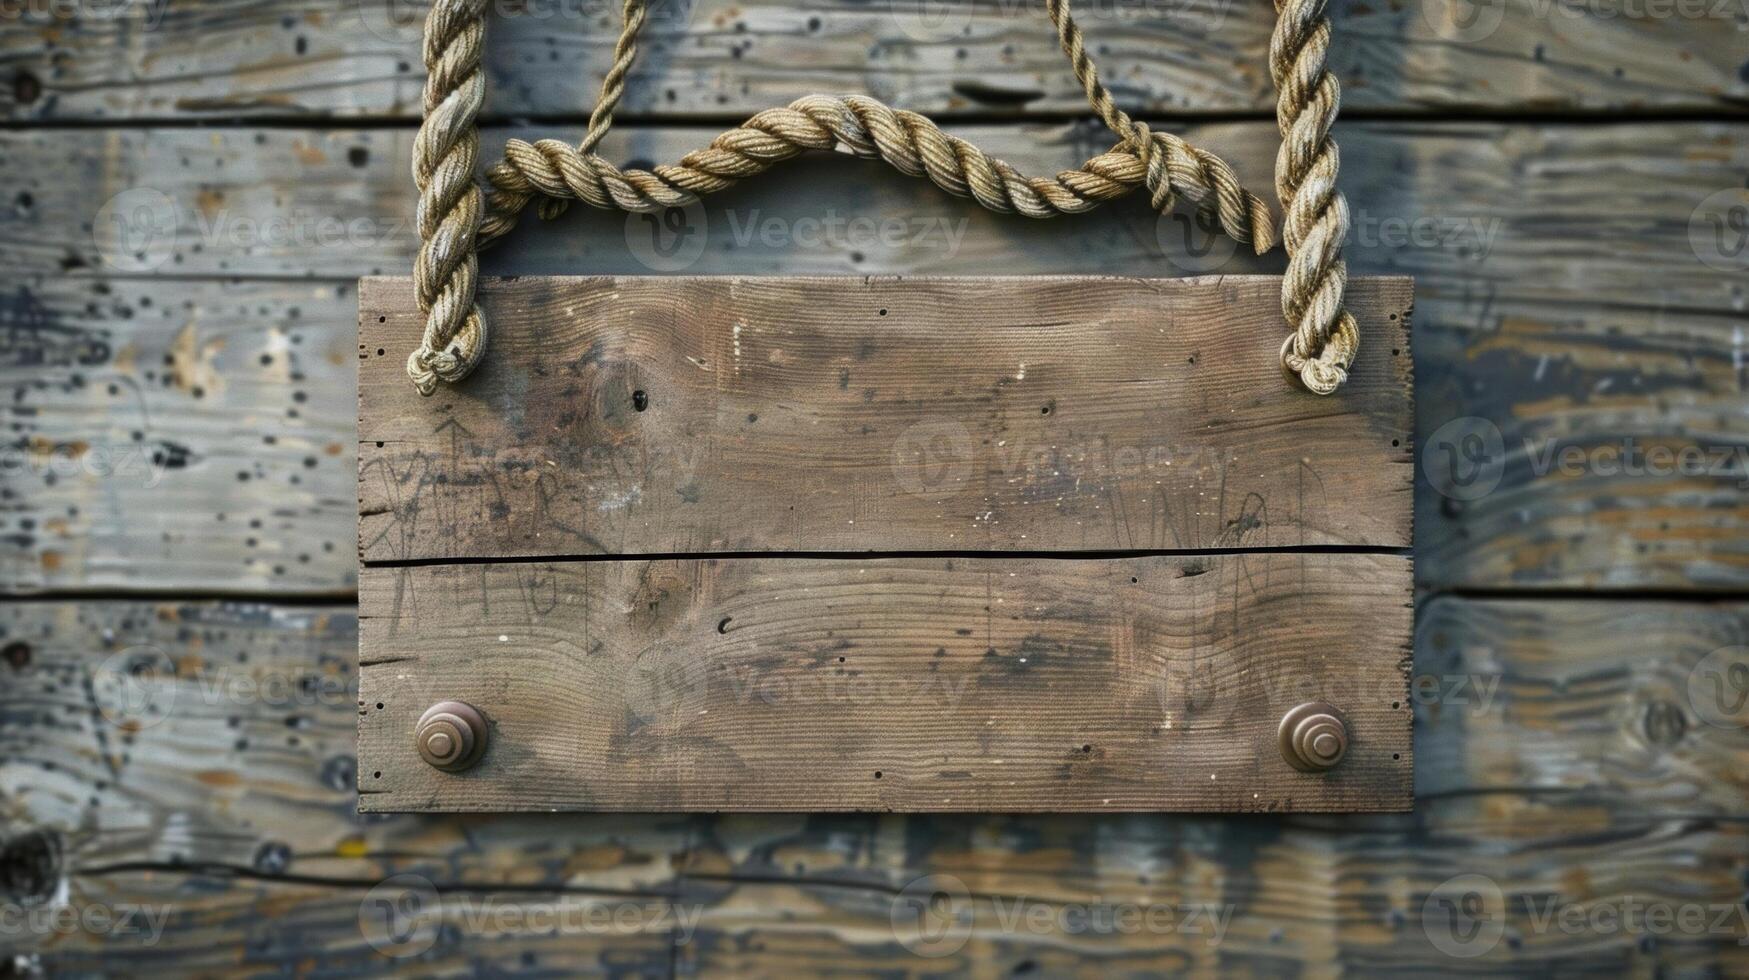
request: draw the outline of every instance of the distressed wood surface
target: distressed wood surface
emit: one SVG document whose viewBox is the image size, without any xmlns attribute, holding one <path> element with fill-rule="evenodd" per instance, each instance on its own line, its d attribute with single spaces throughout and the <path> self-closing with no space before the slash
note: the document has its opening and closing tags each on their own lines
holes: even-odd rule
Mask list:
<svg viewBox="0 0 1749 980">
<path fill-rule="evenodd" d="M 1 608 L 6 686 L 0 689 L 0 858 L 9 888 L 62 905 L 142 903 L 169 916 L 161 943 L 139 951 L 156 970 L 238 976 L 298 967 L 348 975 L 382 968 L 358 914 L 371 889 L 397 873 L 421 876 L 451 900 L 666 902 L 700 917 L 673 953 L 678 973 L 770 972 L 815 966 L 928 975 L 977 958 L 993 970 L 1071 971 L 1087 957 L 1138 969 L 1335 970 L 1356 973 L 1487 971 L 1497 975 L 1633 971 L 1733 975 L 1748 968 L 1741 924 L 1700 931 L 1571 933 L 1540 922 L 1550 903 L 1591 908 L 1632 896 L 1643 903 L 1735 908 L 1749 860 L 1739 811 L 1749 759 L 1749 729 L 1708 723 L 1689 698 L 1689 679 L 1713 650 L 1749 635 L 1749 605 L 1649 601 L 1436 600 L 1423 611 L 1412 697 L 1418 755 L 1415 813 L 1364 817 L 1093 815 L 760 815 L 699 817 L 620 815 L 356 816 L 350 779 L 357 699 L 353 610 L 171 602 L 12 602 Z M 423 973 L 459 974 L 495 964 L 522 970 L 665 972 L 643 937 L 493 932 L 457 915 L 424 957 L 402 964 Z M 1500 889 L 1506 933 L 1482 958 L 1453 960 L 1433 946 L 1424 906 L 1452 876 L 1482 874 Z M 941 959 L 913 957 L 893 921 L 907 884 L 928 875 L 952 876 L 976 906 L 966 945 Z M 1063 929 L 1055 915 L 1090 905 L 1233 906 L 1222 936 Z M 103 936 L 34 936 L 16 952 L 49 973 L 102 968 Z M 127 699 L 115 655 L 153 647 L 174 667 L 135 675 L 155 697 Z M 1040 929 L 1017 925 L 1016 903 L 1050 909 Z"/>
<path fill-rule="evenodd" d="M 1721 192 L 1740 191 L 1749 161 L 1749 124 L 1696 122 L 1604 127 L 1510 123 L 1356 123 L 1337 128 L 1353 228 L 1345 254 L 1356 275 L 1413 275 L 1420 303 L 1489 299 L 1496 311 L 1534 303 L 1733 315 L 1742 312 L 1741 263 L 1718 269 L 1699 260 L 1695 249 L 1712 241 L 1695 212 Z M 0 209 L 0 258 L 14 274 L 355 279 L 364 275 L 406 275 L 418 244 L 409 174 L 410 130 L 237 129 L 19 131 L 0 133 L 0 164 L 17 173 L 15 207 Z M 558 223 L 527 215 L 522 227 L 483 257 L 487 275 L 1099 274 L 1161 276 L 1282 271 L 1281 250 L 1258 260 L 1178 211 L 1162 219 L 1136 194 L 1083 216 L 1037 220 L 995 214 L 878 163 L 834 154 L 810 154 L 702 202 L 701 243 L 687 235 L 672 255 L 653 254 L 651 218 L 576 206 Z M 1109 147 L 1107 137 L 1091 126 L 965 126 L 952 129 L 1030 174 L 1076 166 Z M 1279 138 L 1273 123 L 1247 122 L 1190 126 L 1185 136 L 1225 155 L 1248 185 L 1267 196 Z M 603 144 L 604 155 L 618 161 L 665 161 L 704 144 L 713 131 L 700 126 L 616 129 Z M 540 133 L 525 127 L 487 130 L 485 146 Z M 140 234 L 118 231 L 117 219 L 131 217 Z"/>
<path fill-rule="evenodd" d="M 356 291 L 351 284 L 275 282 L 249 284 L 197 280 L 51 281 L 0 288 L 0 388 L 12 392 L 7 414 L 14 427 L 0 465 L 0 580 L 7 590 L 57 588 L 76 591 L 117 586 L 235 592 L 268 587 L 281 594 L 348 596 L 356 583 L 355 336 L 336 327 L 356 319 Z"/>
<path fill-rule="evenodd" d="M 382 7 L 327 0 L 272 5 L 177 1 L 158 30 L 92 15 L 74 23 L 0 17 L 0 116 L 74 128 L 0 131 L 0 377 L 12 454 L 0 474 L 0 590 L 163 594 L 166 604 L 5 602 L 0 614 L 37 639 L 0 645 L 0 878 L 11 896 L 164 903 L 173 913 L 164 940 L 150 948 L 83 931 L 8 944 L 0 973 L 367 974 L 384 969 L 357 916 L 370 889 L 396 870 L 423 874 L 449 895 L 700 895 L 709 907 L 690 941 L 661 948 L 637 937 L 446 929 L 410 973 L 939 973 L 972 962 L 992 974 L 1064 975 L 1078 970 L 1326 975 L 1745 975 L 1742 931 L 1563 930 L 1539 918 L 1550 900 L 1593 906 L 1629 898 L 1740 909 L 1744 864 L 1741 731 L 1699 721 L 1684 682 L 1711 649 L 1744 642 L 1740 602 L 1649 602 L 1634 593 L 1744 588 L 1743 491 L 1730 477 L 1537 473 L 1530 462 L 1551 437 L 1617 447 L 1626 438 L 1714 448 L 1741 446 L 1743 267 L 1695 262 L 1702 202 L 1744 184 L 1742 17 L 1733 7 L 1659 11 L 1452 0 L 1402 6 L 1335 5 L 1348 120 L 1372 111 L 1411 117 L 1338 129 L 1357 230 L 1348 250 L 1355 273 L 1417 276 L 1418 450 L 1452 418 L 1483 417 L 1511 448 L 1497 490 L 1473 501 L 1439 495 L 1417 466 L 1418 568 L 1428 589 L 1561 590 L 1548 600 L 1424 600 L 1417 666 L 1476 678 L 1435 681 L 1446 701 L 1417 700 L 1417 812 L 1365 818 L 1092 816 L 388 817 L 353 813 L 354 696 L 315 708 L 263 696 L 120 733 L 92 705 L 88 659 L 156 641 L 187 674 L 268 669 L 300 678 L 356 657 L 350 608 L 188 605 L 184 594 L 349 595 L 355 508 L 348 457 L 313 454 L 332 430 L 352 436 L 355 277 L 409 269 L 407 133 L 418 91 L 414 16 L 381 37 L 348 26 Z M 615 160 L 667 160 L 747 112 L 810 90 L 863 91 L 954 120 L 1082 118 L 1080 100 L 1034 9 L 973 7 L 969 34 L 912 39 L 883 7 L 717 8 L 712 0 L 684 30 L 655 23 L 627 102 L 648 123 L 609 138 Z M 1027 273 L 1279 272 L 1203 250 L 1183 222 L 1164 226 L 1134 203 L 1074 221 L 1034 224 L 984 215 L 870 166 L 834 161 L 791 168 L 720 201 L 692 274 Z M 1268 9 L 1191 4 L 1132 23 L 1087 24 L 1120 100 L 1147 115 L 1269 112 L 1262 62 Z M 520 132 L 574 138 L 607 57 L 602 8 L 584 22 L 499 15 L 488 52 L 494 118 L 558 115 Z M 990 928 L 994 902 L 1026 896 L 1058 913 L 1104 901 L 1235 904 L 1223 943 L 1198 937 Z M 492 273 L 642 274 L 620 217 L 576 210 L 559 228 L 527 229 L 486 259 Z M 979 929 L 946 959 L 914 958 L 892 929 L 897 896 L 920 874 L 969 882 Z M 1433 948 L 1423 912 L 1443 881 L 1481 873 L 1501 888 L 1503 939 L 1479 959 L 1452 959 Z M 840 214 L 967 218 L 961 245 L 748 238 L 751 217 L 820 218 Z M 170 247 L 112 267 L 92 235 L 113 195 L 135 187 L 162 188 L 177 210 Z M 1032 172 L 1070 165 L 1106 141 L 1100 131 L 948 125 Z M 134 434 L 188 455 L 151 489 L 97 467 L 18 465 L 20 447 L 83 460 L 86 446 L 133 445 Z M 1267 190 L 1274 127 L 1182 126 Z M 357 121 L 342 133 L 280 128 L 176 129 L 183 120 L 317 119 L 332 113 Z M 224 367 L 222 390 L 186 383 L 190 324 L 194 352 Z M 279 337 L 301 322 L 305 354 L 288 376 Z M 1433 219 L 1414 239 L 1384 222 Z M 1572 597 L 1601 587 L 1624 593 L 1603 602 Z M 1470 108 L 1495 122 L 1436 118 Z M 268 237 L 235 221 L 272 218 Z"/>
<path fill-rule="evenodd" d="M 1370 338 L 1340 399 L 1319 399 L 1288 386 L 1280 375 L 1280 280 L 1265 276 L 1142 281 L 1090 278 L 864 279 L 630 277 L 486 280 L 480 297 L 498 342 L 468 385 L 425 398 L 407 382 L 404 359 L 425 328 L 409 279 L 363 281 L 359 303 L 359 530 L 362 561 L 786 551 L 1097 551 L 1341 545 L 1409 547 L 1412 406 L 1408 337 L 1413 285 L 1405 279 L 1353 280 L 1350 306 Z"/>
<path fill-rule="evenodd" d="M 94 6 L 83 19 L 56 15 L 72 5 L 23 2 L 0 31 L 0 62 L 9 65 L 12 83 L 0 88 L 0 116 L 38 121 L 341 116 L 379 120 L 416 118 L 422 81 L 419 34 L 426 5 L 382 0 L 297 0 L 285 4 L 154 2 Z M 964 0 L 949 4 L 823 2 L 807 5 L 719 0 L 655 0 L 621 113 L 641 117 L 744 116 L 811 92 L 866 92 L 905 108 L 936 114 L 1086 113 L 1084 100 L 1055 41 L 1043 4 Z M 1399 5 L 1336 4 L 1332 62 L 1350 110 L 1654 110 L 1735 108 L 1749 95 L 1743 48 L 1745 10 L 1735 1 L 1602 6 L 1525 0 L 1473 5 L 1465 0 Z M 1102 72 L 1127 110 L 1143 113 L 1273 111 L 1266 57 L 1274 18 L 1270 5 L 1210 0 L 1076 4 Z M 616 3 L 493 3 L 487 50 L 490 115 L 587 116 L 619 28 Z"/>
<path fill-rule="evenodd" d="M 268 130 L 0 133 L 12 208 L 0 207 L 0 328 L 9 343 L 0 370 L 12 440 L 0 487 L 0 586 L 13 591 L 131 589 L 343 594 L 352 590 L 355 499 L 350 456 L 326 453 L 351 438 L 356 386 L 354 275 L 411 268 L 405 134 Z M 1349 250 L 1354 273 L 1416 276 L 1417 462 L 1442 426 L 1464 416 L 1487 420 L 1512 450 L 1493 494 L 1459 501 L 1437 492 L 1417 465 L 1418 574 L 1428 588 L 1741 588 L 1749 559 L 1741 475 L 1537 470 L 1531 463 L 1568 443 L 1607 451 L 1628 441 L 1735 454 L 1749 443 L 1741 411 L 1744 277 L 1698 261 L 1690 223 L 1699 205 L 1749 173 L 1749 128 L 1703 123 L 1602 127 L 1476 124 L 1345 126 L 1345 182 L 1358 228 Z M 878 167 L 831 159 L 749 185 L 708 214 L 708 238 L 689 274 L 1046 273 L 1279 272 L 1279 268 L 1186 248 L 1180 222 L 1158 223 L 1139 200 L 1071 220 L 1037 223 L 987 214 Z M 625 217 L 579 208 L 557 226 L 535 222 L 485 257 L 487 272 L 650 274 L 628 249 Z M 92 233 L 105 201 L 131 187 L 160 188 L 176 205 L 176 247 L 146 250 L 161 266 L 107 266 Z M 802 218 L 904 215 L 925 220 L 893 246 L 828 236 L 806 247 L 747 231 L 772 218 L 791 231 Z M 976 137 L 1033 170 L 1071 164 L 1095 142 L 1064 130 L 991 130 Z M 187 464 L 163 470 L 155 487 L 108 477 L 105 459 L 83 460 L 86 447 L 116 447 L 126 465 L 135 435 Z M 648 130 L 609 136 L 609 156 L 654 158 L 689 145 L 697 131 Z M 1261 187 L 1274 136 L 1257 128 L 1256 154 L 1233 159 Z M 1384 220 L 1430 220 L 1416 239 L 1384 234 Z M 1253 128 L 1209 126 L 1194 135 L 1217 146 Z M 282 219 L 266 232 L 243 221 L 261 215 Z"/>
<path fill-rule="evenodd" d="M 1410 561 L 1389 555 L 1263 555 L 1128 559 L 871 559 L 771 558 L 454 565 L 362 570 L 358 802 L 362 811 L 461 810 L 1045 811 L 1389 811 L 1407 807 L 1412 769 L 1406 680 L 1412 612 Z M 479 706 L 490 716 L 491 742 L 476 768 L 447 775 L 421 762 L 410 737 L 426 707 L 451 698 Z M 1322 699 L 1344 711 L 1351 739 L 1346 757 L 1329 773 L 1303 774 L 1282 759 L 1276 727 L 1289 708 Z"/>
</svg>

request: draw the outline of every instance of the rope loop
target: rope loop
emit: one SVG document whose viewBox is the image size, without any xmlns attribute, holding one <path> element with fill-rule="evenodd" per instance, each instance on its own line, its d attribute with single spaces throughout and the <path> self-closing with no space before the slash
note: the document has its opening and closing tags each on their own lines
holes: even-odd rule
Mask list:
<svg viewBox="0 0 1749 980">
<path fill-rule="evenodd" d="M 531 202 L 543 219 L 557 218 L 577 199 L 597 208 L 647 212 L 685 206 L 807 151 L 842 149 L 863 159 L 877 159 L 992 210 L 1036 218 L 1081 213 L 1144 186 L 1152 207 L 1164 213 L 1182 196 L 1211 214 L 1227 235 L 1264 255 L 1278 240 L 1272 212 L 1219 156 L 1130 118 L 1103 85 L 1066 0 L 1046 0 L 1047 12 L 1091 108 L 1118 140 L 1113 148 L 1055 176 L 1028 176 L 923 117 L 864 96 L 811 95 L 755 115 L 672 164 L 624 171 L 595 152 L 623 95 L 648 0 L 623 0 L 621 33 L 585 134 L 577 146 L 558 140 L 509 140 L 502 159 L 487 169 L 485 189 L 475 177 L 479 151 L 478 118 L 485 91 L 482 57 L 486 0 L 435 0 L 424 27 L 425 113 L 413 152 L 421 244 L 414 266 L 416 297 L 427 322 L 420 346 L 409 356 L 407 373 L 425 396 L 466 377 L 484 356 L 488 321 L 477 303 L 478 253 L 508 232 Z M 1278 18 L 1270 49 L 1270 68 L 1278 93 L 1277 116 L 1282 142 L 1276 165 L 1276 190 L 1285 212 L 1282 234 L 1288 256 L 1281 307 L 1292 330 L 1280 351 L 1282 367 L 1308 391 L 1330 395 L 1345 381 L 1359 344 L 1358 328 L 1343 304 L 1347 272 L 1340 253 L 1348 228 L 1347 206 L 1336 186 L 1338 153 L 1329 133 L 1340 102 L 1339 86 L 1325 64 L 1331 33 L 1324 0 L 1276 0 Z"/>
</svg>

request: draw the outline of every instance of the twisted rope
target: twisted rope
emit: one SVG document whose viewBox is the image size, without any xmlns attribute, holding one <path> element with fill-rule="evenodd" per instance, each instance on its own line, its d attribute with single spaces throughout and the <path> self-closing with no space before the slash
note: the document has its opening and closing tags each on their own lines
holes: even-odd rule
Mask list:
<svg viewBox="0 0 1749 980">
<path fill-rule="evenodd" d="M 1125 144 L 1053 177 L 1029 177 L 964 140 L 946 134 L 927 118 L 866 97 L 812 95 L 778 109 L 764 110 L 676 163 L 645 170 L 621 170 L 608 161 L 557 140 L 508 141 L 505 159 L 490 170 L 490 213 L 479 234 L 486 243 L 510 230 L 523 207 L 536 196 L 545 202 L 578 199 L 600 208 L 649 211 L 684 205 L 808 150 L 843 148 L 860 157 L 884 160 L 905 174 L 928 178 L 949 193 L 970 197 L 991 210 L 1040 218 L 1083 212 L 1144 184 L 1169 207 L 1178 192 L 1195 201 L 1212 196 L 1223 228 L 1236 239 L 1253 243 L 1260 254 L 1275 244 L 1268 205 L 1242 189 L 1224 164 L 1209 166 L 1203 153 L 1166 134 L 1142 134 L 1143 152 Z"/>
<path fill-rule="evenodd" d="M 509 140 L 503 159 L 489 168 L 485 210 L 472 175 L 478 152 L 477 117 L 485 86 L 480 68 L 484 0 L 436 0 L 426 26 L 426 117 L 414 146 L 422 244 L 415 270 L 419 303 L 428 320 L 422 344 L 409 359 L 408 372 L 423 395 L 467 375 L 485 350 L 486 322 L 476 303 L 477 252 L 508 232 L 531 201 L 546 219 L 562 214 L 573 199 L 604 209 L 647 211 L 683 206 L 809 150 L 845 149 L 860 158 L 877 159 L 995 211 L 1042 218 L 1082 212 L 1144 186 L 1155 209 L 1169 209 L 1181 195 L 1210 211 L 1227 234 L 1263 254 L 1275 245 L 1273 219 L 1265 202 L 1245 189 L 1225 161 L 1172 135 L 1154 132 L 1119 109 L 1097 73 L 1065 0 L 1047 0 L 1047 9 L 1090 105 L 1120 141 L 1112 149 L 1053 177 L 1030 177 L 964 140 L 944 133 L 928 118 L 861 96 L 808 96 L 758 114 L 672 165 L 625 171 L 594 153 L 620 100 L 645 16 L 645 0 L 625 0 L 615 56 L 581 142 Z M 1324 73 L 1329 85 L 1291 103 L 1319 139 L 1293 153 L 1296 177 L 1281 198 L 1305 212 L 1288 224 L 1290 273 L 1284 285 L 1284 310 L 1297 330 L 1283 350 L 1283 364 L 1319 364 L 1317 373 L 1292 367 L 1312 391 L 1332 392 L 1353 357 L 1353 345 L 1320 361 L 1345 335 L 1316 325 L 1332 300 L 1340 317 L 1344 274 L 1339 258 L 1341 235 L 1327 242 L 1333 206 L 1346 233 L 1346 208 L 1334 190 L 1335 150 L 1326 135 L 1335 110 L 1336 83 Z M 1329 35 L 1320 0 L 1306 0 L 1308 30 L 1272 47 L 1272 70 L 1279 46 L 1291 71 L 1312 63 L 1320 74 Z M 1290 104 L 1284 71 L 1276 71 L 1283 113 Z M 1307 245 L 1320 247 L 1325 260 L 1298 261 Z M 1286 141 L 1278 165 L 1278 190 L 1288 153 Z M 1328 190 L 1315 182 L 1328 171 Z"/>
<path fill-rule="evenodd" d="M 1325 64 L 1332 31 L 1325 10 L 1326 0 L 1275 0 L 1278 17 L 1270 48 L 1270 67 L 1278 93 L 1277 120 L 1282 139 L 1276 163 L 1276 189 L 1284 210 L 1283 238 L 1289 259 L 1282 287 L 1282 310 L 1293 331 L 1282 347 L 1282 363 L 1310 392 L 1332 394 L 1346 378 L 1359 346 L 1358 325 L 1343 304 L 1347 275 L 1340 251 L 1349 229 L 1348 205 L 1336 185 L 1339 167 L 1339 151 L 1328 133 L 1338 114 L 1340 86 Z"/>
<path fill-rule="evenodd" d="M 424 93 L 424 119 L 413 145 L 413 173 L 420 193 L 416 216 L 421 238 L 414 269 L 417 301 L 427 320 L 421 344 L 409 357 L 407 372 L 422 394 L 431 395 L 439 381 L 456 382 L 468 375 L 484 353 L 488 324 L 476 301 L 478 270 L 476 237 L 482 218 L 482 193 L 475 178 L 479 146 L 477 120 L 486 89 L 481 63 L 485 0 L 441 0 L 432 7 L 425 26 L 423 58 L 428 72 Z"/>
</svg>

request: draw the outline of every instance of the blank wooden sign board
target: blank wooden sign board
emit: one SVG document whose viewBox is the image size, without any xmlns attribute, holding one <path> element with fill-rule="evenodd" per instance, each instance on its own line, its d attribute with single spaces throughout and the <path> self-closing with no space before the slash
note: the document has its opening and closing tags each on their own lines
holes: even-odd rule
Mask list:
<svg viewBox="0 0 1749 980">
<path fill-rule="evenodd" d="M 1372 811 L 1411 806 L 1411 281 L 1357 278 L 1347 292 L 1365 341 L 1348 383 L 1332 397 L 1307 395 L 1280 376 L 1280 280 L 1269 277 L 882 279 L 632 277 L 487 279 L 480 293 L 493 330 L 491 352 L 469 380 L 424 399 L 403 372 L 423 327 L 409 279 L 370 278 L 360 284 L 360 810 Z"/>
</svg>

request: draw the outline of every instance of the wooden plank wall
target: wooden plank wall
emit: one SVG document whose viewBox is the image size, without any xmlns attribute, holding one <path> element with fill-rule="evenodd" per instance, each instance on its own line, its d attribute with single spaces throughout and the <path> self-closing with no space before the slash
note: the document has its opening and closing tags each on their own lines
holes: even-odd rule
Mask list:
<svg viewBox="0 0 1749 980">
<path fill-rule="evenodd" d="M 0 908 L 141 910 L 159 924 L 148 945 L 113 924 L 0 934 L 0 973 L 374 974 L 392 963 L 422 974 L 946 973 L 1509 974 L 1745 975 L 1749 734 L 1705 681 L 1730 680 L 1749 631 L 1749 506 L 1743 479 L 1745 267 L 1729 216 L 1749 183 L 1749 62 L 1741 4 L 1336 3 L 1345 185 L 1355 214 L 1354 271 L 1415 274 L 1417 394 L 1417 469 L 1416 812 L 1363 818 L 1119 816 L 360 817 L 355 813 L 354 282 L 360 274 L 405 274 L 414 247 L 407 159 L 419 84 L 416 18 L 390 0 L 163 3 L 10 6 L 0 18 L 0 377 L 6 393 L 0 524 Z M 1084 117 L 1038 6 L 976 1 L 941 21 L 839 0 L 801 6 L 696 0 L 659 16 L 607 154 L 621 160 L 670 159 L 747 113 L 807 91 L 865 91 L 926 112 L 1029 171 L 1069 166 L 1108 141 Z M 1131 201 L 1079 219 L 1036 224 L 982 213 L 878 167 L 836 159 L 795 166 L 712 201 L 693 273 L 947 274 L 1271 272 L 1281 263 L 1205 252 L 1191 229 Z M 1275 138 L 1266 73 L 1267 5 L 1188 0 L 1082 17 L 1124 105 L 1221 152 L 1258 188 L 1267 188 Z M 578 133 L 611 46 L 607 6 L 507 6 L 493 26 L 490 147 L 508 136 Z M 489 273 L 641 273 L 623 216 L 575 210 L 555 227 L 523 229 L 486 261 Z M 380 955 L 364 905 L 397 873 L 443 897 L 443 926 Z M 1222 912 L 1220 931 L 1074 928 L 1087 909 Z M 1632 906 L 1701 913 L 1706 926 L 1565 928 L 1546 912 Z M 799 217 L 912 215 L 897 240 L 794 239 Z M 1603 462 L 1627 446 L 1701 450 L 1716 466 L 1626 471 Z M 574 928 L 468 915 L 480 909 L 605 909 L 620 918 Z M 1450 483 L 1438 454 L 1482 438 L 1491 493 Z M 920 890 L 950 898 L 944 932 L 919 936 L 906 918 Z M 167 213 L 160 236 L 116 246 L 114 215 Z M 1555 466 L 1547 447 L 1576 447 L 1580 463 Z"/>
</svg>

